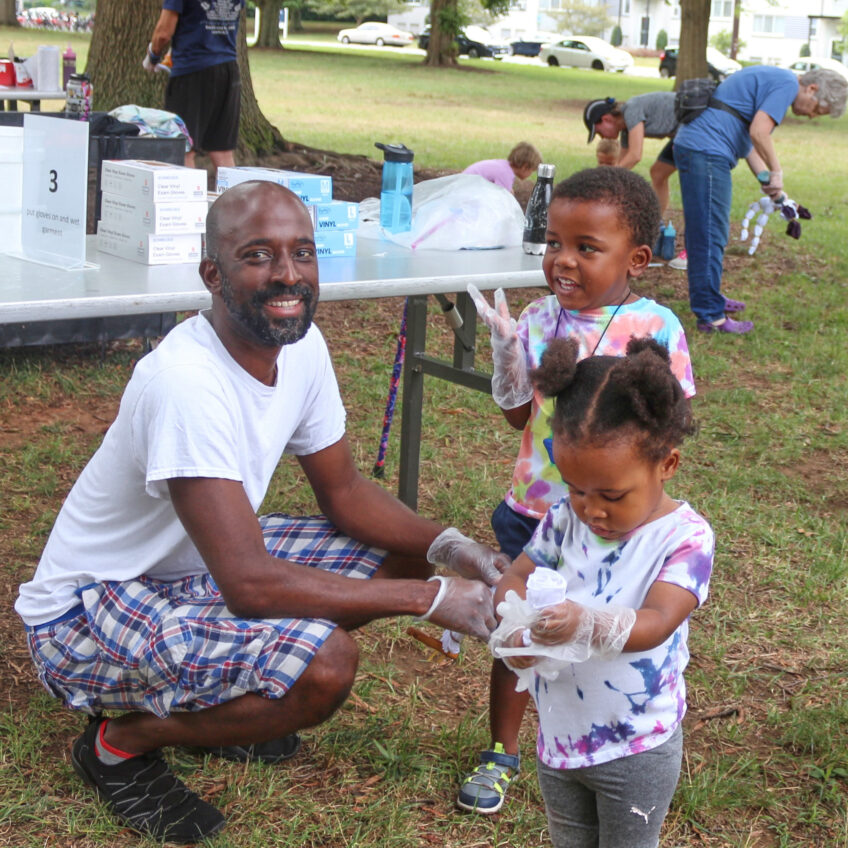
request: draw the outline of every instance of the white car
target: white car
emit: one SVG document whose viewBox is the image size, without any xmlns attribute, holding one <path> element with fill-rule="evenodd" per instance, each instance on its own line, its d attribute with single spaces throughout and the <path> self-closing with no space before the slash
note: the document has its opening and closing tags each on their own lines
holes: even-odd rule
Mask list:
<svg viewBox="0 0 848 848">
<path fill-rule="evenodd" d="M 569 66 L 599 70 L 621 72 L 633 66 L 634 62 L 633 58 L 628 52 L 615 47 L 599 38 L 591 36 L 571 36 L 549 44 L 543 45 L 539 55 L 540 60 L 551 66 Z"/>
<path fill-rule="evenodd" d="M 741 69 L 742 65 L 738 61 L 726 56 L 714 47 L 708 46 L 706 49 L 706 57 L 708 64 L 717 70 L 724 78 Z"/>
<path fill-rule="evenodd" d="M 796 75 L 801 76 L 811 70 L 819 68 L 833 70 L 848 79 L 848 67 L 836 60 L 828 58 L 799 57 L 784 66 L 793 71 Z"/>
<path fill-rule="evenodd" d="M 378 46 L 388 45 L 393 46 L 406 46 L 412 44 L 415 40 L 413 34 L 399 29 L 388 23 L 376 22 L 365 22 L 357 27 L 338 31 L 337 40 L 342 43 L 372 44 Z"/>
</svg>

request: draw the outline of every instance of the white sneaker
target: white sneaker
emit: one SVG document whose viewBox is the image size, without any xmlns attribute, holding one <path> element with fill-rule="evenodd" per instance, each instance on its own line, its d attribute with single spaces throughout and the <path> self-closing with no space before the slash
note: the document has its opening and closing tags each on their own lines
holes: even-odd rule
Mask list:
<svg viewBox="0 0 848 848">
<path fill-rule="evenodd" d="M 678 256 L 668 262 L 668 267 L 678 270 L 687 270 L 688 264 L 686 251 L 684 250 L 678 254 Z"/>
</svg>

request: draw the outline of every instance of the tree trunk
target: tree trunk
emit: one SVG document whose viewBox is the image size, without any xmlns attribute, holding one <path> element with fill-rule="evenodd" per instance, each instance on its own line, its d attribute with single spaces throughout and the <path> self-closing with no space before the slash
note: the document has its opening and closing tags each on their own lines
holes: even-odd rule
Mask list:
<svg viewBox="0 0 848 848">
<path fill-rule="evenodd" d="M 16 0 L 0 0 L 0 25 L 10 27 L 19 27 L 16 12 Z"/>
<path fill-rule="evenodd" d="M 141 63 L 161 9 L 161 0 L 98 0 L 97 19 L 93 32 L 86 70 L 92 80 L 95 111 L 109 111 L 121 105 L 131 104 L 162 109 L 167 75 L 161 71 L 150 75 L 142 68 Z M 241 76 L 241 118 L 238 150 L 262 154 L 285 147 L 282 136 L 268 121 L 260 110 L 253 91 L 247 51 L 245 15 L 242 11 L 238 40 L 238 59 Z"/>
<path fill-rule="evenodd" d="M 449 21 L 456 21 L 458 17 L 458 0 L 432 0 L 430 15 L 430 35 L 427 50 L 427 54 L 424 61 L 426 65 L 437 67 L 455 66 L 458 64 L 456 46 L 454 41 L 455 35 L 455 27 L 452 29 L 444 25 Z"/>
<path fill-rule="evenodd" d="M 736 60 L 739 47 L 739 34 L 741 11 L 741 0 L 734 0 L 733 11 L 733 22 L 731 43 L 730 54 L 730 58 Z M 811 24 L 812 19 L 809 19 Z"/>
<path fill-rule="evenodd" d="M 97 7 L 97 16 L 87 60 L 86 73 L 91 77 L 94 98 L 93 108 L 98 111 L 109 111 L 121 105 L 134 104 L 145 107 L 162 108 L 167 73 L 148 74 L 142 67 L 142 60 L 162 8 L 160 0 L 100 0 Z"/>
<path fill-rule="evenodd" d="M 680 43 L 676 73 L 676 87 L 683 80 L 693 78 L 704 77 L 708 75 L 706 52 L 708 37 L 708 26 L 712 0 L 680 0 L 681 14 Z"/>
<path fill-rule="evenodd" d="M 257 9 L 260 14 L 260 27 L 255 47 L 275 49 L 282 49 L 279 32 L 279 24 L 280 12 L 283 5 L 283 0 L 260 0 L 257 4 Z"/>
<path fill-rule="evenodd" d="M 238 151 L 241 154 L 249 153 L 261 155 L 285 148 L 285 142 L 279 131 L 269 122 L 260 109 L 254 93 L 250 71 L 246 37 L 245 14 L 243 11 L 238 37 L 238 60 L 241 77 L 241 112 Z"/>
</svg>

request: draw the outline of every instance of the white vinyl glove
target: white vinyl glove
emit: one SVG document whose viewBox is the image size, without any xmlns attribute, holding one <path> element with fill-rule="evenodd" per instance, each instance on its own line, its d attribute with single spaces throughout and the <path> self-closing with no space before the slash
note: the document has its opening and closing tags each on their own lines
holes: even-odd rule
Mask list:
<svg viewBox="0 0 848 848">
<path fill-rule="evenodd" d="M 465 578 L 481 580 L 489 586 L 493 586 L 500 580 L 502 573 L 509 567 L 511 560 L 505 554 L 497 552 L 488 546 L 474 541 L 460 533 L 457 529 L 452 527 L 446 529 L 434 539 L 427 552 L 427 561 L 432 564 L 445 566 Z"/>
<path fill-rule="evenodd" d="M 149 73 L 152 73 L 157 70 L 157 66 L 160 61 L 160 57 L 157 57 L 152 50 L 152 41 L 148 46 L 141 66 Z"/>
<path fill-rule="evenodd" d="M 530 628 L 530 635 L 533 642 L 546 646 L 563 645 L 573 646 L 586 652 L 586 658 L 612 659 L 622 652 L 636 619 L 636 612 L 633 608 L 611 606 L 601 610 L 587 607 L 572 601 L 565 601 L 541 611 L 538 619 Z"/>
<path fill-rule="evenodd" d="M 429 579 L 441 583 L 438 592 L 428 611 L 420 618 L 436 623 L 449 630 L 468 634 L 486 643 L 496 624 L 491 591 L 478 580 L 467 580 L 460 577 L 448 577 L 439 575 Z"/>
<path fill-rule="evenodd" d="M 533 396 L 533 389 L 527 373 L 526 355 L 516 332 L 516 321 L 510 316 L 503 288 L 498 288 L 494 294 L 494 309 L 489 305 L 479 290 L 472 284 L 468 284 L 467 291 L 474 303 L 480 318 L 490 328 L 493 360 L 492 393 L 493 398 L 500 408 L 507 410 L 516 408 L 530 401 Z"/>
</svg>

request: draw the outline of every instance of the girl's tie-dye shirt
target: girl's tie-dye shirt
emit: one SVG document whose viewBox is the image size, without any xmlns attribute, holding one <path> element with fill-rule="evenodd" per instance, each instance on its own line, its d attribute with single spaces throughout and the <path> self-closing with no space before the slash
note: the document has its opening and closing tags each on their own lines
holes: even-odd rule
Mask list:
<svg viewBox="0 0 848 848">
<path fill-rule="evenodd" d="M 648 298 L 641 298 L 616 310 L 615 306 L 580 312 L 563 310 L 552 294 L 528 304 L 518 320 L 517 332 L 526 353 L 528 369 L 539 367 L 543 351 L 554 337 L 576 339 L 579 345 L 578 359 L 594 355 L 624 356 L 627 344 L 631 337 L 643 338 L 649 336 L 667 348 L 670 354 L 672 370 L 680 382 L 687 397 L 695 395 L 695 389 L 688 347 L 682 325 L 672 311 Z M 505 496 L 507 506 L 519 513 L 541 519 L 549 507 L 566 495 L 567 491 L 545 445 L 552 435 L 549 420 L 553 411 L 553 399 L 546 398 L 535 392 L 530 417 L 524 429 L 510 489 Z"/>
<path fill-rule="evenodd" d="M 533 693 L 539 715 L 538 756 L 548 766 L 561 769 L 579 768 L 606 762 L 654 748 L 668 739 L 682 720 L 686 709 L 686 693 L 683 675 L 688 659 L 688 617 L 661 645 L 649 651 L 623 653 L 611 660 L 594 659 L 569 665 L 550 681 L 536 675 Z M 567 497 L 549 510 L 524 550 L 537 567 L 554 568 L 567 579 L 567 599 L 594 608 L 621 606 L 639 609 L 655 581 L 674 584 L 691 592 L 700 606 L 706 599 L 712 567 L 715 538 L 709 524 L 684 501 L 671 513 L 636 529 L 621 540 L 609 541 L 596 536 L 576 516 Z"/>
</svg>

